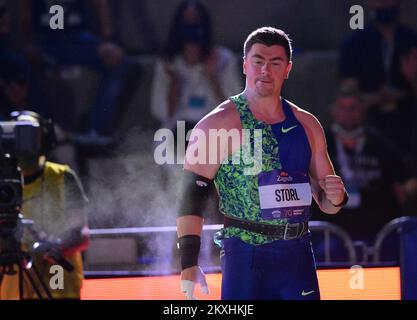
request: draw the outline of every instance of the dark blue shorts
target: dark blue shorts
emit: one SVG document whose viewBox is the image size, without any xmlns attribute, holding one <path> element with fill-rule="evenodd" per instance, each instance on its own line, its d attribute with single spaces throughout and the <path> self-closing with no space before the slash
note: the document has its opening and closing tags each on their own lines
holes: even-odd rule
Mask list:
<svg viewBox="0 0 417 320">
<path fill-rule="evenodd" d="M 276 300 L 280 299 L 289 300 L 320 300 L 320 295 L 314 257 L 309 233 L 299 239 L 289 240 L 280 240 L 268 244 L 256 246 L 247 244 L 236 237 L 222 240 L 222 249 L 220 254 L 222 271 L 222 300 Z"/>
</svg>

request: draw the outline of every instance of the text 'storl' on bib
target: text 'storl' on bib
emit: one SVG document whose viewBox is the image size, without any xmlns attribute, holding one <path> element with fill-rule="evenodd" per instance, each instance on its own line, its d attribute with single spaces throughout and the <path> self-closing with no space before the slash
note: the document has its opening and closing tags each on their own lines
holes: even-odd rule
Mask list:
<svg viewBox="0 0 417 320">
<path fill-rule="evenodd" d="M 307 220 L 309 217 L 312 198 L 309 176 L 298 173 L 289 173 L 279 170 L 274 170 L 267 172 L 263 172 L 258 176 L 259 193 L 261 213 L 261 217 L 266 220 L 279 219 L 289 219 L 294 222 Z"/>
</svg>

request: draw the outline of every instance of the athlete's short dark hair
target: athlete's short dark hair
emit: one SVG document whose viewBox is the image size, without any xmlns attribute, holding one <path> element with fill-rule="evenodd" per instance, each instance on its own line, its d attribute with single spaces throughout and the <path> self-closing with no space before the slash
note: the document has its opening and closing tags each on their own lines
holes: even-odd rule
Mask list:
<svg viewBox="0 0 417 320">
<path fill-rule="evenodd" d="M 282 46 L 285 50 L 288 60 L 291 61 L 292 59 L 292 48 L 291 41 L 288 35 L 282 30 L 271 27 L 262 27 L 252 32 L 247 38 L 244 44 L 244 57 L 246 57 L 251 48 L 254 44 L 259 43 L 268 46 L 277 45 Z"/>
</svg>

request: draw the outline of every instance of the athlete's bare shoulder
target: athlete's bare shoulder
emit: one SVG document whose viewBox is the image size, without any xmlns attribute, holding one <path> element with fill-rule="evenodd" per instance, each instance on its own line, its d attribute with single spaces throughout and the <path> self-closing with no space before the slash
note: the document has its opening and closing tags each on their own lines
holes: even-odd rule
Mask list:
<svg viewBox="0 0 417 320">
<path fill-rule="evenodd" d="M 311 127 L 312 130 L 322 129 L 322 126 L 317 118 L 311 113 L 301 108 L 293 103 L 288 101 L 288 102 L 291 107 L 294 114 L 298 121 L 300 121 L 303 126 L 306 127 Z"/>
<path fill-rule="evenodd" d="M 296 118 L 303 126 L 305 130 L 312 148 L 319 147 L 319 148 L 325 146 L 326 142 L 325 143 L 324 131 L 322 126 L 318 119 L 311 113 L 299 107 L 293 103 L 288 101 Z"/>
<path fill-rule="evenodd" d="M 233 103 L 229 100 L 222 103 L 198 122 L 192 132 L 187 149 L 184 169 L 191 171 L 210 179 L 214 178 L 221 164 L 227 156 L 233 152 L 232 146 L 236 148 L 235 144 L 226 144 L 217 143 L 217 134 L 212 141 L 211 130 L 220 130 L 216 132 L 222 134 L 224 133 L 223 128 L 227 132 L 232 129 L 240 127 L 240 116 Z M 195 163 L 194 160 L 196 150 L 203 150 L 207 151 L 201 157 L 206 157 L 204 161 Z M 216 161 L 212 162 L 214 158 Z"/>
<path fill-rule="evenodd" d="M 203 130 L 214 129 L 224 129 L 228 130 L 240 127 L 240 116 L 234 104 L 231 100 L 226 100 L 214 109 L 199 121 L 196 127 Z"/>
</svg>

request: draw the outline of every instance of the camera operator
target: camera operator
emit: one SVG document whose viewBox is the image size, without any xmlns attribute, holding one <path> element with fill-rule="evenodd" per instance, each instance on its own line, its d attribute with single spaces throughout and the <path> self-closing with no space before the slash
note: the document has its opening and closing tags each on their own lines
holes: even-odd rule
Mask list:
<svg viewBox="0 0 417 320">
<path fill-rule="evenodd" d="M 40 127 L 42 132 L 40 151 L 37 155 L 23 157 L 17 155 L 18 162 L 24 177 L 22 213 L 25 219 L 33 220 L 33 229 L 25 227 L 22 239 L 22 249 L 30 253 L 34 264 L 54 299 L 79 299 L 83 276 L 83 268 L 81 252 L 88 247 L 88 233 L 86 211 L 87 200 L 80 182 L 76 174 L 69 166 L 47 161 L 48 151 L 53 147 L 55 139 L 53 124 L 33 112 L 28 111 L 12 112 L 12 121 L 28 121 Z M 11 275 L 5 273 L 0 281 L 0 299 L 19 299 L 19 280 L 18 273 Z M 51 265 L 60 265 L 63 258 L 73 266 L 72 272 L 64 268 L 63 288 L 55 289 L 50 287 L 50 280 L 54 274 L 51 270 Z M 37 295 L 27 279 L 25 277 L 23 299 L 36 299 Z M 42 245 L 32 245 L 37 242 Z M 13 269 L 18 269 L 16 264 Z"/>
</svg>

